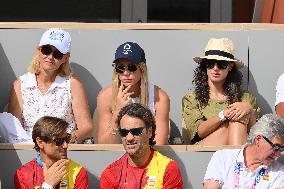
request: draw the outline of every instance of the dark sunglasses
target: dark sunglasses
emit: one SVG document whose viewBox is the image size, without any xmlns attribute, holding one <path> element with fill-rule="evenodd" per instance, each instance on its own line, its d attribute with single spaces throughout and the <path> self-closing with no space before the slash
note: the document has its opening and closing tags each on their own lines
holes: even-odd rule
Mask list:
<svg viewBox="0 0 284 189">
<path fill-rule="evenodd" d="M 51 140 L 55 143 L 56 146 L 60 146 L 64 144 L 64 140 L 66 143 L 69 143 L 71 139 L 71 135 L 69 133 L 66 137 L 62 138 L 55 138 Z"/>
<path fill-rule="evenodd" d="M 116 64 L 118 65 L 115 65 L 115 69 L 117 73 L 121 74 L 124 73 L 125 70 L 127 70 L 132 73 L 136 71 L 137 69 L 137 65 L 133 64 L 129 64 L 128 66 L 124 66 L 120 64 Z"/>
<path fill-rule="evenodd" d="M 133 135 L 136 136 L 138 136 L 144 131 L 142 130 L 146 127 L 140 127 L 138 128 L 134 128 L 127 130 L 129 129 L 119 129 L 119 135 L 120 133 L 121 137 L 125 137 L 127 136 L 129 132 Z"/>
<path fill-rule="evenodd" d="M 284 150 L 284 146 L 279 144 L 275 144 L 271 142 L 273 141 L 271 141 L 267 138 L 264 136 L 262 136 L 264 140 L 265 139 L 272 147 L 273 151 L 278 152 L 276 151 L 283 152 Z"/>
<path fill-rule="evenodd" d="M 63 58 L 64 54 L 59 51 L 60 50 L 55 50 L 53 51 L 51 46 L 49 45 L 44 45 L 40 47 L 40 50 L 42 54 L 46 55 L 50 55 L 52 52 L 52 54 L 54 58 L 59 60 Z"/>
<path fill-rule="evenodd" d="M 216 64 L 217 64 L 218 69 L 226 69 L 228 66 L 230 62 L 222 60 L 211 60 L 207 59 L 205 62 L 206 68 L 209 69 L 213 69 Z"/>
</svg>

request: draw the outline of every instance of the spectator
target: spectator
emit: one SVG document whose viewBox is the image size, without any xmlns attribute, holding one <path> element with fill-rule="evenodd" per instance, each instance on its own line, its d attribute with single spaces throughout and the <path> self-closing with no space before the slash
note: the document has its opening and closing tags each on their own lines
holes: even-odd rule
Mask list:
<svg viewBox="0 0 284 189">
<path fill-rule="evenodd" d="M 149 188 L 181 189 L 183 188 L 183 183 L 181 173 L 177 164 L 175 161 L 161 154 L 157 151 L 152 149 L 152 147 L 155 143 L 155 133 L 156 127 L 154 118 L 150 110 L 137 103 L 133 103 L 123 107 L 119 113 L 117 119 L 117 123 L 124 148 L 125 148 L 126 152 L 121 158 L 110 165 L 103 171 L 100 180 L 100 189 L 127 188 Z"/>
<path fill-rule="evenodd" d="M 241 149 L 228 149 L 220 150 L 214 153 L 208 165 L 204 180 L 204 188 L 207 189 L 236 188 L 272 189 L 277 189 L 284 188 L 284 165 L 276 161 L 276 158 L 278 158 L 284 150 L 284 121 L 283 119 L 271 114 L 265 114 L 251 129 L 247 140 L 247 144 Z"/>
<path fill-rule="evenodd" d="M 279 78 L 277 82 L 276 89 L 276 97 L 275 108 L 277 115 L 278 115 L 283 118 L 284 118 L 284 72 Z"/>
<path fill-rule="evenodd" d="M 61 29 L 52 28 L 44 32 L 37 48 L 33 60 L 28 69 L 29 72 L 21 76 L 13 83 L 8 110 L 11 113 L 19 119 L 23 127 L 30 136 L 35 122 L 41 117 L 46 115 L 65 119 L 69 124 L 67 132 L 71 134 L 71 144 L 80 139 L 88 138 L 91 134 L 93 127 L 88 105 L 87 99 L 85 94 L 83 85 L 78 76 L 72 73 L 69 62 L 70 54 L 71 38 L 68 32 Z"/>
<path fill-rule="evenodd" d="M 152 84 L 148 81 L 147 68 L 144 50 L 136 43 L 131 42 L 127 42 L 122 44 L 117 48 L 113 66 L 114 68 L 112 86 L 108 86 L 101 90 L 97 98 L 98 124 L 98 143 L 119 143 L 119 138 L 117 135 L 117 126 L 115 122 L 117 115 L 121 108 L 130 103 L 137 102 L 149 107 L 149 108 L 155 116 L 157 127 L 157 132 L 155 140 L 156 140 L 157 144 L 166 144 L 167 142 L 169 130 L 169 114 L 170 104 L 168 95 L 161 89 L 157 86 Z"/>
<path fill-rule="evenodd" d="M 189 92 L 182 100 L 183 119 L 185 124 L 183 135 L 189 138 L 189 142 L 204 145 L 239 145 L 245 143 L 247 134 L 250 128 L 256 121 L 260 109 L 259 108 L 256 102 L 256 98 L 250 93 L 241 89 L 242 79 L 242 75 L 239 69 L 243 67 L 243 63 L 234 57 L 234 46 L 232 41 L 227 38 L 222 38 L 218 39 L 212 38 L 209 41 L 205 50 L 205 56 L 201 57 L 195 57 L 194 60 L 199 65 L 195 70 L 193 78 L 194 90 Z"/>
<path fill-rule="evenodd" d="M 35 145 L 35 149 L 38 153 L 36 158 L 24 165 L 16 171 L 15 175 L 14 180 L 15 189 L 29 189 L 33 188 L 54 189 L 61 188 L 84 189 L 88 189 L 88 182 L 87 171 L 80 165 L 72 160 L 67 158 L 67 153 L 68 143 L 72 137 L 66 131 L 68 123 L 62 119 L 57 118 L 53 117 L 45 116 L 38 120 L 35 124 L 33 128 L 32 134 L 32 138 Z"/>
</svg>

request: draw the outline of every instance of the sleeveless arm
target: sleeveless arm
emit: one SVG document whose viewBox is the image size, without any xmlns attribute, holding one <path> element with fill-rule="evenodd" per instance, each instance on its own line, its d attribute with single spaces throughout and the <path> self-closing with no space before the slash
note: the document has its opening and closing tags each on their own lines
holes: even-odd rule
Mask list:
<svg viewBox="0 0 284 189">
<path fill-rule="evenodd" d="M 170 105 L 170 101 L 168 95 L 163 90 L 156 86 L 155 87 L 155 111 L 156 129 L 156 133 L 155 140 L 157 145 L 162 145 L 167 144 L 169 132 L 169 117 Z"/>
<path fill-rule="evenodd" d="M 88 137 L 92 135 L 93 125 L 89 109 L 88 102 L 84 89 L 84 87 L 78 76 L 72 76 L 71 79 L 71 86 L 72 104 L 72 108 L 77 126 L 78 130 L 75 131 L 76 135 L 79 139 L 83 139 Z"/>
<path fill-rule="evenodd" d="M 111 86 L 108 86 L 100 91 L 97 97 L 97 102 L 98 122 L 98 143 L 104 144 L 108 143 L 111 144 L 115 143 L 119 143 L 119 137 L 118 133 L 113 129 L 117 129 L 116 119 L 118 112 L 113 112 L 112 114 L 112 91 Z"/>
<path fill-rule="evenodd" d="M 21 91 L 21 83 L 20 79 L 18 79 L 13 82 L 13 83 L 10 96 L 8 108 L 8 112 L 10 113 L 19 119 L 20 123 L 23 125 L 22 115 L 23 107 L 23 103 Z"/>
</svg>

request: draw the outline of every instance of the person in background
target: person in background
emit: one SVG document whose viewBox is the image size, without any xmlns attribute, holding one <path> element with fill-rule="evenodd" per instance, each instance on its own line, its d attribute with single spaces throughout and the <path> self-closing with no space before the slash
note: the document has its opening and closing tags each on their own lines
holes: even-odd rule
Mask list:
<svg viewBox="0 0 284 189">
<path fill-rule="evenodd" d="M 44 116 L 37 121 L 33 127 L 32 136 L 35 145 L 35 149 L 37 152 L 37 157 L 15 171 L 14 182 L 15 189 L 29 189 L 33 188 L 52 189 L 61 189 L 65 188 L 72 189 L 88 189 L 88 178 L 86 169 L 77 163 L 67 157 L 67 150 L 71 137 L 66 131 L 68 124 L 65 120 L 59 118 Z"/>
<path fill-rule="evenodd" d="M 276 114 L 283 118 L 284 118 L 284 72 L 283 75 L 282 73 L 278 79 L 276 87 L 276 99 L 275 106 Z"/>
<path fill-rule="evenodd" d="M 138 103 L 132 103 L 123 107 L 120 111 L 117 118 L 117 123 L 122 142 L 126 152 L 122 157 L 108 166 L 101 175 L 100 180 L 100 189 L 108 189 L 127 188 L 131 189 L 146 188 L 183 189 L 183 182 L 181 173 L 177 163 L 173 160 L 161 154 L 152 148 L 155 143 L 155 133 L 156 127 L 154 117 L 149 109 Z"/>
<path fill-rule="evenodd" d="M 71 134 L 71 143 L 75 142 L 79 139 L 83 139 L 90 137 L 93 127 L 88 105 L 88 102 L 85 94 L 83 85 L 78 76 L 72 73 L 69 62 L 70 56 L 71 38 L 68 32 L 64 30 L 55 28 L 51 28 L 44 32 L 37 48 L 36 49 L 36 53 L 28 69 L 28 73 L 20 76 L 13 84 L 8 109 L 8 111 L 19 119 L 23 127 L 30 136 L 36 121 L 40 118 L 47 115 L 65 119 L 69 124 L 67 132 Z"/>
<path fill-rule="evenodd" d="M 193 81 L 194 89 L 182 98 L 182 114 L 184 122 L 184 130 L 183 135 L 188 139 L 188 143 L 206 145 L 240 145 L 245 143 L 247 134 L 251 126 L 256 122 L 260 109 L 257 104 L 256 99 L 250 92 L 246 91 L 241 88 L 242 80 L 242 75 L 239 69 L 243 67 L 243 63 L 234 57 L 234 46 L 232 40 L 228 38 L 211 38 L 208 43 L 205 49 L 205 56 L 201 57 L 195 57 L 194 60 L 198 65 L 194 72 Z"/>
<path fill-rule="evenodd" d="M 284 119 L 272 114 L 267 114 L 258 120 L 258 121 L 251 129 L 247 140 L 247 144 L 241 149 L 226 149 L 220 150 L 214 153 L 208 165 L 204 180 L 204 189 L 238 188 L 255 189 L 280 189 L 284 188 L 284 165 L 276 161 L 276 160 L 284 150 Z"/>
<path fill-rule="evenodd" d="M 168 95 L 159 87 L 150 83 L 148 79 L 146 60 L 144 51 L 137 43 L 131 42 L 127 42 L 122 44 L 117 48 L 113 64 L 114 69 L 113 74 L 112 86 L 108 86 L 101 90 L 98 95 L 97 100 L 98 124 L 98 143 L 119 143 L 119 138 L 117 134 L 117 125 L 115 122 L 117 115 L 121 108 L 130 103 L 134 103 L 135 102 L 143 104 L 149 108 L 155 116 L 157 127 L 156 139 L 157 144 L 167 144 L 169 129 L 169 119 L 170 103 Z"/>
</svg>

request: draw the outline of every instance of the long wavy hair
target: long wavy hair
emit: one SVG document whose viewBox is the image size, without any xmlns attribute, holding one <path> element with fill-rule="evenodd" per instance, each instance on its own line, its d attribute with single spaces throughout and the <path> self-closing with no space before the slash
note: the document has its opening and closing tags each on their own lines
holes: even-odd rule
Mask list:
<svg viewBox="0 0 284 189">
<path fill-rule="evenodd" d="M 206 64 L 205 65 L 206 59 L 203 59 L 200 63 L 199 65 L 194 71 L 193 81 L 192 82 L 195 89 L 196 98 L 202 107 L 207 106 L 208 104 L 209 97 L 210 91 L 208 83 L 208 78 Z M 241 98 L 243 94 L 243 90 L 241 89 L 242 79 L 242 73 L 236 68 L 235 63 L 231 71 L 229 71 L 224 84 L 224 89 L 225 93 L 228 97 L 228 104 L 231 104 L 235 102 L 241 101 Z"/>
<path fill-rule="evenodd" d="M 148 107 L 148 76 L 147 67 L 146 63 L 142 62 L 137 65 L 139 70 L 141 70 L 140 89 L 140 103 L 145 106 Z M 119 79 L 119 75 L 115 70 L 115 66 L 113 71 L 112 88 L 112 110 L 114 110 L 116 106 L 116 100 L 118 92 L 119 86 L 120 88 L 121 83 Z"/>
<path fill-rule="evenodd" d="M 40 62 L 39 55 L 40 51 L 39 46 L 36 51 L 36 53 L 32 60 L 32 61 L 28 68 L 28 71 L 35 74 L 39 74 L 40 72 Z M 71 67 L 69 63 L 69 56 L 68 56 L 65 62 L 59 67 L 58 72 L 57 74 L 62 77 L 72 75 L 72 72 Z"/>
</svg>

